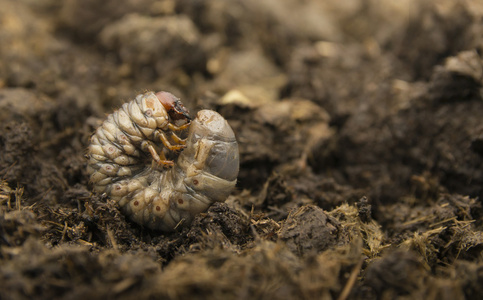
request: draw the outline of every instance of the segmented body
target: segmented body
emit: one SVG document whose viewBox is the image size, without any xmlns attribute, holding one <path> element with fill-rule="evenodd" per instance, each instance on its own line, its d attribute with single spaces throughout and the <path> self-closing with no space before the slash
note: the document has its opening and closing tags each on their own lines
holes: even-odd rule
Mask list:
<svg viewBox="0 0 483 300">
<path fill-rule="evenodd" d="M 92 137 L 88 152 L 88 171 L 94 190 L 99 193 L 105 193 L 119 204 L 121 210 L 135 222 L 153 229 L 170 231 L 181 225 L 190 224 L 195 215 L 204 211 L 215 201 L 224 201 L 235 186 L 239 167 L 238 147 L 233 131 L 224 118 L 214 111 L 202 110 L 190 124 L 187 140 L 181 140 L 175 135 L 169 135 L 174 130 L 179 130 L 188 127 L 186 123 L 180 126 L 172 125 L 177 121 L 190 122 L 183 107 L 173 113 L 159 103 L 160 95 L 150 92 L 143 95 L 138 95 L 136 99 L 123 105 L 119 110 L 108 116 Z M 172 162 L 165 158 L 173 151 L 184 149 Z M 166 136 L 175 137 L 171 143 L 166 141 Z"/>
</svg>

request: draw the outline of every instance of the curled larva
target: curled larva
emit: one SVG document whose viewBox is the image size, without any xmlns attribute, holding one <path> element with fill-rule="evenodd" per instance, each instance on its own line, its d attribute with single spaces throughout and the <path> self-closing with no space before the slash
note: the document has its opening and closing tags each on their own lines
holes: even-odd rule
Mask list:
<svg viewBox="0 0 483 300">
<path fill-rule="evenodd" d="M 239 168 L 238 144 L 231 128 L 223 117 L 214 111 L 201 110 L 191 122 L 188 112 L 177 98 L 168 93 L 162 92 L 156 94 L 148 92 L 125 104 L 117 111 L 108 116 L 92 137 L 88 152 L 88 172 L 95 192 L 104 193 L 117 202 L 125 215 L 135 222 L 156 230 L 171 231 L 181 225 L 190 224 L 194 217 L 208 208 L 213 202 L 225 200 L 235 186 Z M 187 139 L 182 139 L 173 132 L 189 128 Z M 182 150 L 178 156 L 174 155 L 173 161 L 167 159 Z"/>
</svg>

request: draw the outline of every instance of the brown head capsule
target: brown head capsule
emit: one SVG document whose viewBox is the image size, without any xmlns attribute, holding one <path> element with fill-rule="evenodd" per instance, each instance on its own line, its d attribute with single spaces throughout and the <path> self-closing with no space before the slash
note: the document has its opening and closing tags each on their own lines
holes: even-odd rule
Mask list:
<svg viewBox="0 0 483 300">
<path fill-rule="evenodd" d="M 189 115 L 189 111 L 185 108 L 183 104 L 180 100 L 170 93 L 161 91 L 155 94 L 159 100 L 163 105 L 172 120 L 178 120 L 182 119 L 191 120 Z"/>
<path fill-rule="evenodd" d="M 95 192 L 107 194 L 110 198 L 118 202 L 122 211 L 137 223 L 153 229 L 169 231 L 180 225 L 190 224 L 195 215 L 206 210 L 214 201 L 224 201 L 235 186 L 239 165 L 238 147 L 233 131 L 224 118 L 214 111 L 204 110 L 198 112 L 197 117 L 192 121 L 187 110 L 178 98 L 167 92 L 152 93 L 148 92 L 125 104 L 117 111 L 108 116 L 92 137 L 88 152 L 89 159 L 87 169 Z M 175 133 L 189 127 L 188 139 L 182 139 Z M 173 157 L 168 161 L 167 156 Z"/>
</svg>

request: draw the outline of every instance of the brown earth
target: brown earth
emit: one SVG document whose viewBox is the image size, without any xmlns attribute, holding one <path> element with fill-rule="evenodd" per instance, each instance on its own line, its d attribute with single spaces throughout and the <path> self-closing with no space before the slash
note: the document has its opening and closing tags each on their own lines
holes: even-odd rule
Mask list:
<svg viewBox="0 0 483 300">
<path fill-rule="evenodd" d="M 452 1 L 406 0 L 402 1 L 192 0 L 0 0 L 0 299 L 455 299 L 483 299 L 483 122 L 483 5 L 477 0 Z M 112 201 L 90 192 L 84 157 L 89 138 L 104 116 L 145 90 L 167 90 L 180 97 L 192 113 L 204 107 L 220 112 L 231 124 L 239 140 L 241 163 L 237 189 L 226 202 L 213 205 L 208 212 L 197 217 L 191 227 L 169 234 L 151 231 L 126 220 Z"/>
</svg>

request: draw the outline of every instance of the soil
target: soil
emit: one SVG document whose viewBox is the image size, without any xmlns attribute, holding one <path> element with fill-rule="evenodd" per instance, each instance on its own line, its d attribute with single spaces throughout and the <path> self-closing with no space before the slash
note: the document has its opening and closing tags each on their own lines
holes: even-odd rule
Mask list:
<svg viewBox="0 0 483 300">
<path fill-rule="evenodd" d="M 483 5 L 478 0 L 332 1 L 264 0 L 225 1 L 161 0 L 0 0 L 0 299 L 427 299 L 483 299 L 483 76 Z M 145 90 L 165 90 L 179 96 L 192 113 L 204 108 L 219 111 L 229 122 L 238 138 L 241 162 L 237 188 L 225 203 L 218 203 L 196 218 L 191 226 L 172 233 L 152 231 L 127 220 L 108 196 L 92 194 L 86 171 L 85 151 L 91 135 L 106 115 Z"/>
</svg>

